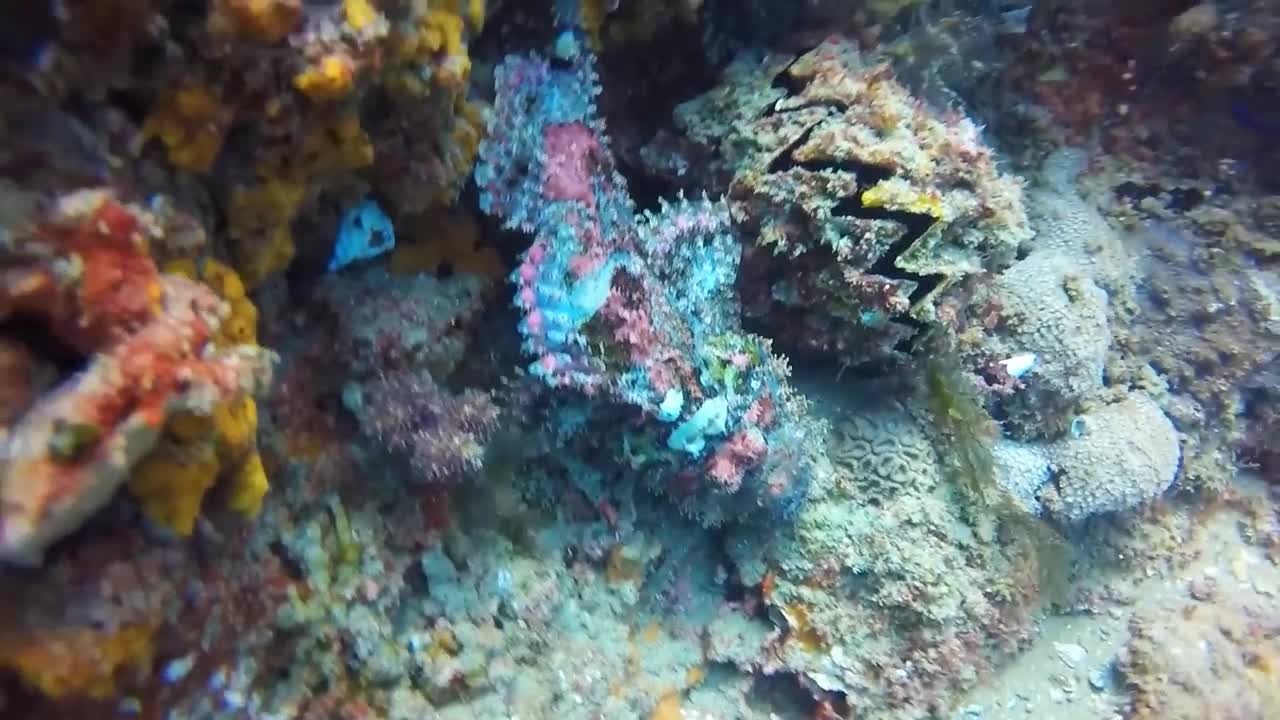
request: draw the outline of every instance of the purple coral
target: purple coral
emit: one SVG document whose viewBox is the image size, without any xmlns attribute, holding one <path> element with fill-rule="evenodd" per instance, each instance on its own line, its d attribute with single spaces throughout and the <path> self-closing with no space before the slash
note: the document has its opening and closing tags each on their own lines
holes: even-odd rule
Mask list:
<svg viewBox="0 0 1280 720">
<path fill-rule="evenodd" d="M 485 443 L 496 427 L 498 411 L 487 393 L 471 390 L 454 395 L 440 388 L 427 371 L 396 371 L 381 375 L 364 386 L 359 412 L 366 432 L 380 440 L 388 449 L 408 461 L 418 482 L 437 483 L 452 481 L 481 467 Z"/>
</svg>

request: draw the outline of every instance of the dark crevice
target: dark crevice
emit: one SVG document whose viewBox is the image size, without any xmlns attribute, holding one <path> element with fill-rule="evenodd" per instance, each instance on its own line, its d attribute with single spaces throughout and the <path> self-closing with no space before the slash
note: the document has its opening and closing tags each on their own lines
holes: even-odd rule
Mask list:
<svg viewBox="0 0 1280 720">
<path fill-rule="evenodd" d="M 1132 181 L 1128 181 L 1116 186 L 1115 193 L 1119 198 L 1128 202 L 1132 207 L 1139 208 L 1144 200 L 1150 198 L 1159 199 L 1163 196 L 1166 201 L 1164 205 L 1166 209 L 1176 212 L 1187 212 L 1194 209 L 1205 202 L 1206 198 L 1205 193 L 1197 187 L 1175 187 L 1166 189 L 1156 184 L 1140 184 Z"/>
<path fill-rule="evenodd" d="M 892 176 L 892 170 L 852 160 L 831 159 L 800 161 L 793 158 L 793 153 L 808 141 L 819 125 L 815 124 L 804 131 L 777 156 L 767 167 L 767 173 L 778 173 L 798 168 L 813 172 L 829 170 L 853 174 L 861 186 L 868 187 L 874 185 Z M 855 213 L 844 213 L 849 216 Z"/>
<path fill-rule="evenodd" d="M 53 366 L 61 378 L 69 377 L 85 369 L 88 363 L 88 356 L 80 352 L 49 332 L 48 322 L 44 319 L 23 314 L 15 314 L 0 324 L 0 338 L 5 339 L 11 338 L 28 349 L 36 360 Z"/>
<path fill-rule="evenodd" d="M 904 280 L 914 282 L 915 286 L 908 297 L 909 303 L 913 306 L 934 291 L 945 277 L 940 274 L 924 275 L 906 270 L 897 264 L 897 260 L 938 221 L 932 216 L 865 206 L 859 198 L 849 198 L 841 201 L 833 209 L 833 215 L 869 219 L 881 219 L 894 221 L 904 226 L 904 231 L 876 261 L 865 271 L 869 274 L 877 275 L 890 280 Z M 927 328 L 927 324 L 910 315 L 902 314 L 889 318 L 892 322 L 910 327 L 914 332 L 895 346 L 895 350 L 904 354 L 912 354 L 915 349 L 915 341 Z"/>
<path fill-rule="evenodd" d="M 908 298 L 913 305 L 933 291 L 944 278 L 943 274 L 923 275 L 905 270 L 897 265 L 896 261 L 938 221 L 933 216 L 863 206 L 860 197 L 842 200 L 833 208 L 832 215 L 870 219 L 885 219 L 901 223 L 906 230 L 866 271 L 870 274 L 878 275 L 893 280 L 909 280 L 918 284 Z M 911 321 L 915 326 L 920 323 Z"/>
<path fill-rule="evenodd" d="M 799 55 L 790 62 L 779 72 L 775 76 L 770 84 L 772 88 L 784 90 L 788 95 L 793 96 L 801 93 L 809 83 L 806 79 L 798 78 L 791 74 L 791 69 L 803 55 Z"/>
</svg>

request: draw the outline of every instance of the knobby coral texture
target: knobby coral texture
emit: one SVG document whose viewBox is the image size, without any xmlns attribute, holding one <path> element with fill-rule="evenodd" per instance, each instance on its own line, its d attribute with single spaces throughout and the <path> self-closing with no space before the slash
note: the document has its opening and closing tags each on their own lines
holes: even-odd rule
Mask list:
<svg viewBox="0 0 1280 720">
<path fill-rule="evenodd" d="M 740 252 L 724 203 L 707 199 L 662 201 L 657 210 L 637 213 L 623 177 L 617 172 L 596 103 L 599 87 L 592 55 L 579 53 L 574 61 L 553 63 L 536 55 L 508 57 L 496 70 L 497 97 L 488 138 L 482 144 L 476 174 L 483 209 L 533 238 L 513 276 L 525 352 L 535 357 L 528 371 L 551 387 L 636 408 L 650 424 L 671 426 L 665 447 L 682 474 L 699 473 L 702 499 L 689 505 L 715 504 L 714 496 L 729 498 L 746 513 L 760 506 L 772 514 L 789 517 L 803 498 L 811 469 L 802 457 L 781 468 L 766 459 L 785 455 L 795 438 L 816 443 L 822 427 L 808 418 L 803 402 L 788 388 L 786 363 L 771 353 L 768 342 L 741 330 L 734 284 Z"/>
</svg>

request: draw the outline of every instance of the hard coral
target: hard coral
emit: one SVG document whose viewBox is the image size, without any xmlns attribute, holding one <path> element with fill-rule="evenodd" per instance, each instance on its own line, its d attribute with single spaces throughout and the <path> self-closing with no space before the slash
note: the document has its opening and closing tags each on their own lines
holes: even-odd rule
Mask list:
<svg viewBox="0 0 1280 720">
<path fill-rule="evenodd" d="M 1004 358 L 1031 351 L 1039 359 L 1027 377 L 1027 388 L 1002 402 L 1016 430 L 1025 435 L 1054 436 L 1062 431 L 1081 402 L 1102 391 L 1104 363 L 1111 344 L 1107 294 L 1087 276 L 1079 274 L 1079 264 L 1071 256 L 1046 251 L 1033 253 L 998 275 L 985 290 L 1001 304 L 1001 322 L 984 344 L 984 351 Z"/>
<path fill-rule="evenodd" d="M 1142 394 L 1132 393 L 1122 402 L 1105 406 L 1081 415 L 1073 426 L 1072 436 L 1055 443 L 1052 452 L 1056 475 L 1053 485 L 1043 493 L 1041 498 L 1050 514 L 1067 521 L 1078 521 L 1098 513 L 1131 509 L 1156 497 L 1171 485 L 1178 471 L 1181 458 L 1178 435 L 1169 419 L 1152 400 Z"/>
</svg>

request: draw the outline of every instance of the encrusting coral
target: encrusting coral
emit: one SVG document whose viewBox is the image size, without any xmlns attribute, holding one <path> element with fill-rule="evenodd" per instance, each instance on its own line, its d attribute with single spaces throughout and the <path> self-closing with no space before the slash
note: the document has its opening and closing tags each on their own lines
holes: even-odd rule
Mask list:
<svg viewBox="0 0 1280 720">
<path fill-rule="evenodd" d="M 180 412 L 211 417 L 219 404 L 249 396 L 263 387 L 270 377 L 271 353 L 247 343 L 218 347 L 215 337 L 228 308 L 205 284 L 159 272 L 147 253 L 148 218 L 145 212 L 119 203 L 108 192 L 86 191 L 61 198 L 50 216 L 19 232 L 16 239 L 26 261 L 5 270 L 3 303 L 4 317 L 32 319 L 45 334 L 85 357 L 86 366 L 39 399 L 15 424 L 5 438 L 6 451 L 0 485 L 4 511 L 0 529 L 0 557 L 37 562 L 46 546 L 74 529 L 107 502 L 159 440 L 166 422 Z"/>
<path fill-rule="evenodd" d="M 1076 521 L 1098 513 L 1130 509 L 1160 495 L 1172 484 L 1178 471 L 1181 458 L 1178 435 L 1171 422 L 1151 399 L 1134 392 L 1121 401 L 1092 410 L 1076 418 L 1067 437 L 1054 444 L 1050 452 L 1056 470 L 1054 483 L 1042 494 L 1042 500 L 1051 514 L 1068 521 Z"/>
</svg>

